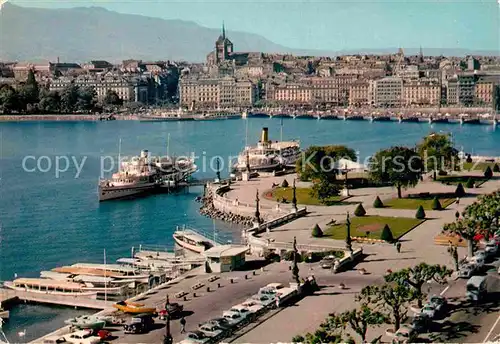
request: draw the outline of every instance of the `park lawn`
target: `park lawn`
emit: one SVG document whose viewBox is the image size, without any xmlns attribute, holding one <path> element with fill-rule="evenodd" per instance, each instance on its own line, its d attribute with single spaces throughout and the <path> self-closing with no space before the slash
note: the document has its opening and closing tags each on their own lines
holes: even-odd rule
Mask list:
<svg viewBox="0 0 500 344">
<path fill-rule="evenodd" d="M 271 190 L 264 192 L 264 197 L 267 199 L 271 199 L 276 201 L 280 201 L 284 198 L 286 199 L 287 203 L 291 203 L 293 196 L 293 192 L 291 187 L 284 188 L 282 187 L 278 187 Z M 298 204 L 309 205 L 325 205 L 315 198 L 310 195 L 310 188 L 296 188 L 296 196 Z M 337 203 L 342 201 L 347 198 L 343 196 L 335 196 L 327 199 L 327 204 Z"/>
<path fill-rule="evenodd" d="M 425 210 L 432 210 L 432 206 L 434 197 L 432 195 L 431 197 L 421 198 L 404 198 L 400 199 L 396 198 L 383 202 L 385 207 L 400 209 L 413 209 L 417 210 L 417 209 L 421 204 Z M 444 209 L 454 202 L 455 202 L 455 198 L 439 198 L 442 208 Z"/>
<path fill-rule="evenodd" d="M 362 217 L 355 217 L 351 218 L 351 237 L 365 237 L 375 239 L 380 239 L 383 227 L 387 224 L 391 230 L 394 238 L 397 239 L 426 220 L 421 220 L 413 218 L 393 217 L 371 216 L 364 216 Z M 324 231 L 324 237 L 333 239 L 344 240 L 346 236 L 346 226 L 344 222 L 340 224 L 336 224 L 332 226 Z M 367 231 L 370 234 L 367 236 Z"/>
<path fill-rule="evenodd" d="M 479 171 L 483 171 L 489 166 L 493 171 L 494 165 L 497 163 L 493 162 L 481 162 L 477 163 L 471 162 L 473 163 L 467 163 L 467 162 L 463 164 L 463 170 L 470 171 L 470 170 Z"/>
</svg>

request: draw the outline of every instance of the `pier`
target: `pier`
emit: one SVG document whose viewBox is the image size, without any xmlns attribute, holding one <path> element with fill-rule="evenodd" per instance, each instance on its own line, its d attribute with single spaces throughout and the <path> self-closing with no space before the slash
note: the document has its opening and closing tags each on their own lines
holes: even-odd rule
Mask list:
<svg viewBox="0 0 500 344">
<path fill-rule="evenodd" d="M 0 304 L 8 308 L 12 305 L 20 303 L 27 303 L 29 302 L 47 304 L 79 308 L 103 310 L 104 309 L 111 308 L 114 302 L 74 296 L 65 296 L 28 292 L 5 289 L 1 289 L 0 294 Z"/>
</svg>

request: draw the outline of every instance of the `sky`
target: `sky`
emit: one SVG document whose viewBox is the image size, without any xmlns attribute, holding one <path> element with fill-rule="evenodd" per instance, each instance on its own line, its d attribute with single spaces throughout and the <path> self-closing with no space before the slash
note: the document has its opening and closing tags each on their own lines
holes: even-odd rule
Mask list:
<svg viewBox="0 0 500 344">
<path fill-rule="evenodd" d="M 99 6 L 118 12 L 171 19 L 179 19 L 193 21 L 203 26 L 215 28 L 220 27 L 223 20 L 228 31 L 244 31 L 262 35 L 276 43 L 292 48 L 331 50 L 369 49 L 392 48 L 396 47 L 417 48 L 422 46 L 425 53 L 425 48 L 458 48 L 480 50 L 500 51 L 500 0 L 328 0 L 225 0 L 221 1 L 199 0 L 94 0 L 90 1 L 40 0 L 9 0 L 23 6 L 53 8 L 84 6 Z"/>
</svg>

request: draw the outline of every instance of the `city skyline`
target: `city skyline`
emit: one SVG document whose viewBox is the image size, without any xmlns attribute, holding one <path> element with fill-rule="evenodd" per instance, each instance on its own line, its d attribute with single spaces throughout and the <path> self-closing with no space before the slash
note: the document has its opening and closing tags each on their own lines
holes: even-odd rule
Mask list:
<svg viewBox="0 0 500 344">
<path fill-rule="evenodd" d="M 260 1 L 251 3 L 241 0 L 230 2 L 212 2 L 200 0 L 187 3 L 177 1 L 147 3 L 147 7 L 137 1 L 91 1 L 87 2 L 71 1 L 62 2 L 31 0 L 17 0 L 10 3 L 27 7 L 64 8 L 88 6 L 97 6 L 121 13 L 134 14 L 170 20 L 176 19 L 194 22 L 204 27 L 219 28 L 224 20 L 229 35 L 236 30 L 257 34 L 267 38 L 277 44 L 292 48 L 327 50 L 332 51 L 374 49 L 385 49 L 398 47 L 413 48 L 446 48 L 499 51 L 500 11 L 498 3 L 494 0 L 470 2 L 462 1 L 437 2 L 433 0 L 412 2 L 371 0 L 351 2 L 337 1 L 324 2 L 314 1 L 275 1 L 271 3 Z"/>
</svg>

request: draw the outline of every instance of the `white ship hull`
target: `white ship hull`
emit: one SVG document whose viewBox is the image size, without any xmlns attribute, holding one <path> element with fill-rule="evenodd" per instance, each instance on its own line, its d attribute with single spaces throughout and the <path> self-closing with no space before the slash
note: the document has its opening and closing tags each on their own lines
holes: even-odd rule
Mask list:
<svg viewBox="0 0 500 344">
<path fill-rule="evenodd" d="M 151 183 L 149 184 L 132 186 L 122 187 L 103 187 L 99 186 L 99 201 L 103 201 L 116 199 L 127 198 L 137 196 L 148 193 L 152 191 L 159 186 L 155 183 Z"/>
<path fill-rule="evenodd" d="M 32 288 L 27 288 L 15 286 L 11 281 L 4 282 L 4 286 L 10 289 L 29 293 L 38 294 L 45 294 L 61 296 L 76 297 L 76 296 L 80 297 L 84 297 L 93 299 L 97 299 L 97 292 L 93 291 L 83 291 L 69 292 L 49 290 L 40 290 Z"/>
</svg>

